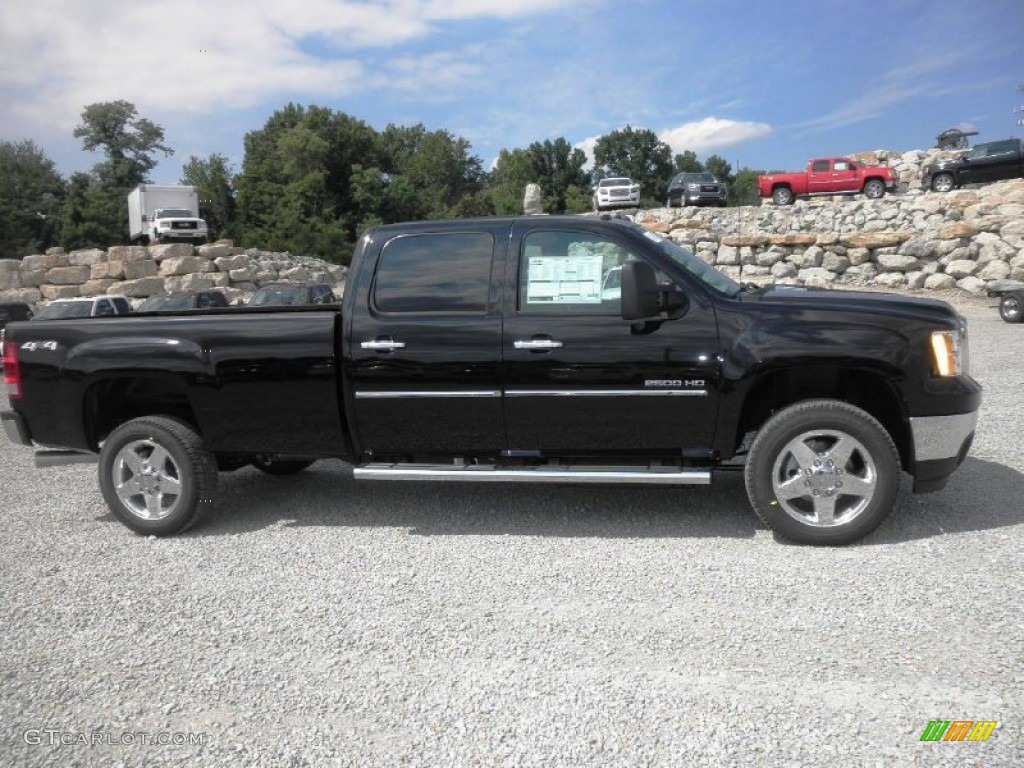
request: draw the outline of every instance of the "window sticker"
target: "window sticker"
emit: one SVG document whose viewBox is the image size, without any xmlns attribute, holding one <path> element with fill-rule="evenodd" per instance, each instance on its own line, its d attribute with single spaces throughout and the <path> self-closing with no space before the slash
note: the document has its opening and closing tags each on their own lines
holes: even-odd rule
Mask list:
<svg viewBox="0 0 1024 768">
<path fill-rule="evenodd" d="M 554 304 L 599 304 L 601 300 L 602 267 L 603 255 L 590 253 L 565 256 L 548 256 L 528 255 L 528 267 L 526 301 L 527 305 Z"/>
</svg>

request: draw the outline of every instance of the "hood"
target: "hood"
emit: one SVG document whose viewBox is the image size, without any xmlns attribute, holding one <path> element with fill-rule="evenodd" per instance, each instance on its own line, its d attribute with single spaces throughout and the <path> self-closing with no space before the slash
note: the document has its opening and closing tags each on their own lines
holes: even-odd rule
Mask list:
<svg viewBox="0 0 1024 768">
<path fill-rule="evenodd" d="M 780 308 L 807 309 L 865 314 L 897 316 L 932 322 L 955 323 L 958 317 L 957 312 L 946 302 L 935 299 L 903 296 L 898 294 L 857 291 L 816 289 L 799 286 L 773 286 L 762 292 L 742 295 L 765 306 L 776 305 Z"/>
</svg>

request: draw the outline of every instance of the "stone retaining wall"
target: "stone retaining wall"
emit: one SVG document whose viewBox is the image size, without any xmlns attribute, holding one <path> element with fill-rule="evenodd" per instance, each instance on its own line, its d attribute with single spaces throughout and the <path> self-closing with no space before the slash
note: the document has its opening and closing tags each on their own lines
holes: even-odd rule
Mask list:
<svg viewBox="0 0 1024 768">
<path fill-rule="evenodd" d="M 218 289 L 232 300 L 246 297 L 262 285 L 271 282 L 330 283 L 339 295 L 343 292 L 347 268 L 314 258 L 234 247 L 229 240 L 212 244 L 195 247 L 189 244 L 164 244 L 147 246 L 122 246 L 66 252 L 61 248 L 51 248 L 44 254 L 26 256 L 23 260 L 0 259 L 0 301 L 23 302 L 33 305 L 53 299 L 107 294 L 139 299 L 167 292 Z"/>
<path fill-rule="evenodd" d="M 734 278 L 760 284 L 771 282 L 822 286 L 834 283 L 870 284 L 888 288 L 962 289 L 972 293 L 983 293 L 991 282 L 1005 279 L 1024 280 L 1024 179 L 990 184 L 943 194 L 913 190 L 870 201 L 862 196 L 817 198 L 782 207 L 769 205 L 722 209 L 716 208 L 654 209 L 637 213 L 634 220 L 648 228 L 665 234 Z"/>
</svg>

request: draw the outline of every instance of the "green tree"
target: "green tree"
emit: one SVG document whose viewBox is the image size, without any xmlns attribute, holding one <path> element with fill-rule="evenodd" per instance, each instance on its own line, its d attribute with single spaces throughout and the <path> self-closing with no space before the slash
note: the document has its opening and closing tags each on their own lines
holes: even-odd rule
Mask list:
<svg viewBox="0 0 1024 768">
<path fill-rule="evenodd" d="M 17 258 L 44 250 L 57 242 L 61 208 L 65 192 L 65 183 L 54 164 L 31 139 L 17 142 L 0 140 L 0 258 Z"/>
<path fill-rule="evenodd" d="M 443 130 L 428 132 L 421 123 L 411 127 L 387 126 L 382 137 L 384 150 L 390 161 L 390 168 L 396 176 L 403 178 L 417 193 L 420 203 L 420 218 L 449 218 L 455 215 L 466 197 L 476 197 L 483 189 L 484 175 L 480 159 L 470 153 L 470 142 Z"/>
<path fill-rule="evenodd" d="M 760 199 L 756 178 L 764 172 L 761 171 L 743 168 L 738 170 L 729 188 L 728 196 L 730 205 L 742 206 L 749 205 L 759 205 Z"/>
<path fill-rule="evenodd" d="M 205 159 L 192 155 L 183 167 L 181 183 L 195 187 L 199 198 L 199 215 L 209 224 L 211 240 L 224 237 L 238 238 L 236 207 L 233 173 L 228 158 L 216 152 Z"/>
<path fill-rule="evenodd" d="M 136 108 L 132 103 L 120 101 L 87 104 L 81 115 L 82 122 L 74 129 L 73 136 L 82 139 L 83 148 L 89 151 L 102 150 L 107 160 L 93 169 L 104 183 L 112 186 L 129 187 L 148 182 L 148 174 L 156 165 L 155 153 L 161 150 L 166 158 L 173 154 L 173 150 L 164 143 L 164 130 L 147 119 L 138 117 Z"/>
<path fill-rule="evenodd" d="M 594 180 L 614 176 L 627 176 L 641 185 L 642 205 L 653 207 L 662 204 L 673 169 L 671 149 L 648 129 L 634 129 L 628 125 L 623 129 L 617 130 L 597 139 L 594 149 Z"/>
<path fill-rule="evenodd" d="M 523 202 L 526 184 L 539 182 L 531 155 L 525 149 L 502 149 L 489 178 L 488 191 L 494 209 L 497 215 L 517 215 L 523 213 Z"/>
<path fill-rule="evenodd" d="M 92 247 L 105 248 L 124 239 L 127 229 L 127 208 L 125 200 L 123 222 L 118 218 L 122 210 L 121 201 L 101 185 L 95 174 L 76 172 L 70 177 L 65 201 L 61 214 L 61 242 L 67 250 Z"/>
<path fill-rule="evenodd" d="M 127 233 L 127 195 L 134 186 L 149 181 L 148 175 L 156 164 L 155 154 L 162 151 L 165 157 L 174 153 L 164 142 L 164 130 L 147 119 L 138 117 L 136 107 L 125 100 L 86 105 L 81 116 L 82 120 L 72 134 L 81 139 L 83 148 L 89 151 L 101 150 L 106 159 L 93 167 L 88 185 L 81 178 L 69 189 L 69 203 L 73 208 L 63 216 L 69 227 L 62 235 L 66 247 L 103 247 L 124 241 Z M 78 221 L 81 216 L 93 217 L 88 221 Z"/>
<path fill-rule="evenodd" d="M 674 160 L 675 173 L 688 173 L 701 172 L 705 170 L 704 166 L 697 158 L 696 154 L 691 150 L 685 150 L 683 153 L 675 155 Z"/>
<path fill-rule="evenodd" d="M 727 184 L 731 184 L 733 180 L 731 165 L 723 158 L 717 155 L 710 155 L 704 162 L 704 168 L 707 172 L 711 173 L 720 181 Z"/>
<path fill-rule="evenodd" d="M 530 145 L 527 150 L 536 178 L 541 186 L 544 200 L 544 210 L 549 213 L 581 212 L 589 209 L 589 199 L 586 207 L 579 211 L 568 211 L 569 201 L 578 201 L 580 191 L 585 191 L 589 186 L 590 180 L 589 175 L 584 168 L 587 160 L 585 153 L 581 149 L 575 148 L 564 138 L 560 137 L 553 141 L 535 142 Z"/>
<path fill-rule="evenodd" d="M 383 164 L 379 138 L 375 131 L 363 122 L 324 107 L 289 104 L 271 115 L 262 128 L 245 134 L 243 168 L 236 181 L 238 216 L 244 244 L 317 256 L 344 262 L 350 256 L 361 214 L 353 197 L 352 180 L 354 167 L 378 167 Z"/>
</svg>

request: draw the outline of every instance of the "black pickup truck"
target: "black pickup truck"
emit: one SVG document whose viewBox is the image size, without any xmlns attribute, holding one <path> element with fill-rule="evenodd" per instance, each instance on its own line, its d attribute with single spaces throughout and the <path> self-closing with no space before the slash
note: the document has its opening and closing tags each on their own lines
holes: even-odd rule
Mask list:
<svg viewBox="0 0 1024 768">
<path fill-rule="evenodd" d="M 923 171 L 922 184 L 924 188 L 939 192 L 947 192 L 968 183 L 983 183 L 1024 177 L 1024 141 L 1016 138 L 978 144 L 962 157 L 927 166 Z"/>
<path fill-rule="evenodd" d="M 136 532 L 166 536 L 185 529 L 216 502 L 217 473 L 250 464 L 277 475 L 298 472 L 318 458 L 335 457 L 354 464 L 354 478 L 431 481 L 707 484 L 715 471 L 743 471 L 754 512 L 780 535 L 804 543 L 837 544 L 854 541 L 876 528 L 894 504 L 902 470 L 912 475 L 915 492 L 937 491 L 966 456 L 974 434 L 982 388 L 967 372 L 967 322 L 941 301 L 878 294 L 740 285 L 664 237 L 623 219 L 538 216 L 385 225 L 369 231 L 358 244 L 342 307 L 211 309 L 176 315 L 10 324 L 4 369 L 11 409 L 1 415 L 10 440 L 38 448 L 37 466 L 98 457 L 100 489 L 114 515 Z"/>
</svg>

